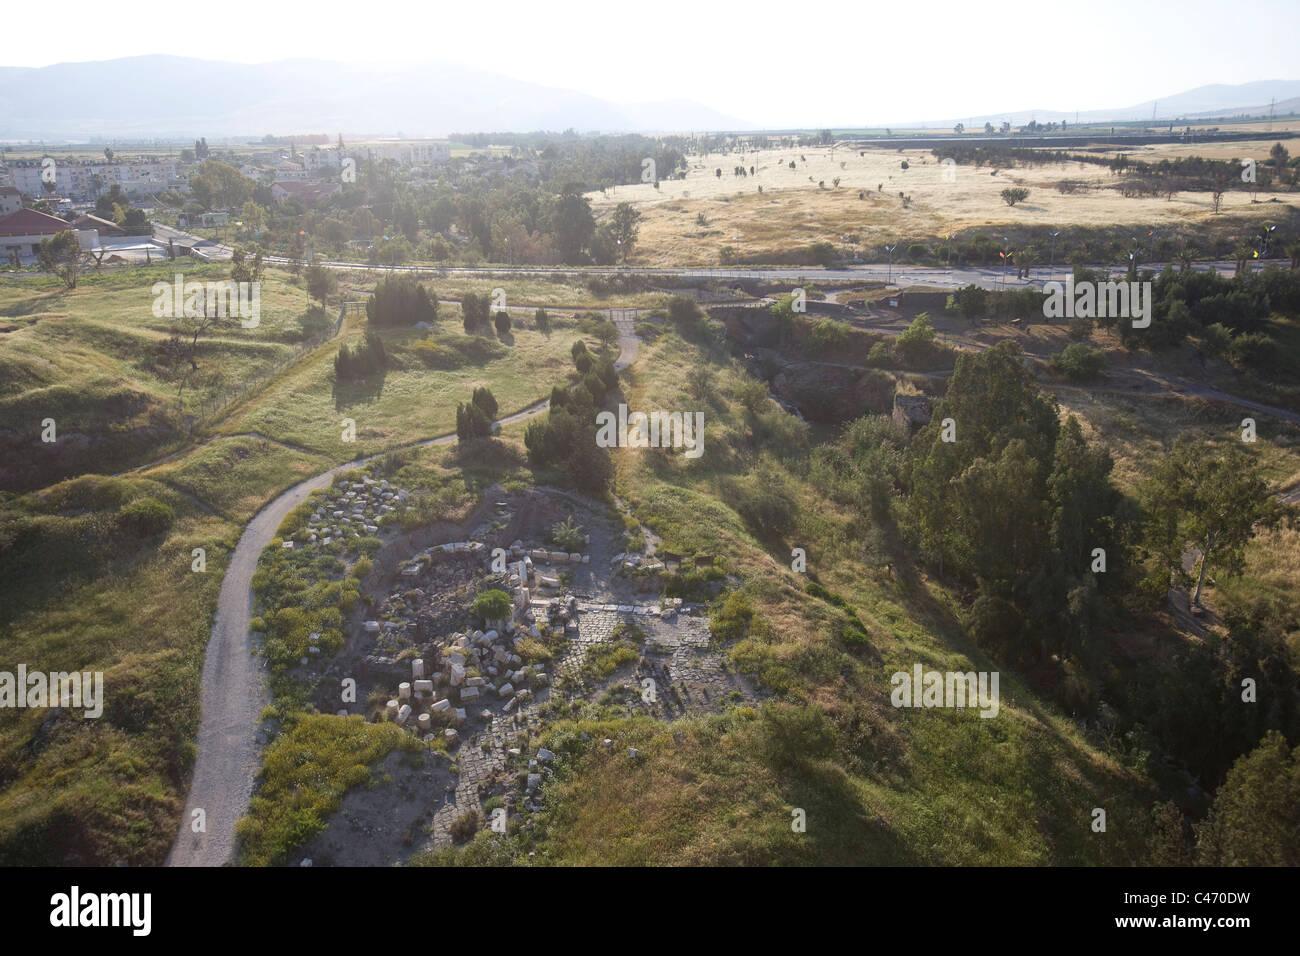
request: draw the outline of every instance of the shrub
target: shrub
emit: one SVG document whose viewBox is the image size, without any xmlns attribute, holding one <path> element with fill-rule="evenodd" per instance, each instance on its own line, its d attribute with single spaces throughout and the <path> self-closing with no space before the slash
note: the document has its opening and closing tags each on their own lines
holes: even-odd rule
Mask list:
<svg viewBox="0 0 1300 956">
<path fill-rule="evenodd" d="M 480 815 L 477 809 L 470 809 L 452 822 L 449 828 L 450 835 L 455 843 L 459 844 L 464 843 L 473 838 L 480 828 Z"/>
<path fill-rule="evenodd" d="M 883 340 L 875 343 L 868 353 L 867 364 L 876 367 L 885 367 L 893 364 L 894 358 L 892 345 L 887 341 Z"/>
<path fill-rule="evenodd" d="M 436 323 L 438 305 L 436 296 L 431 296 L 426 288 L 412 276 L 398 276 L 380 280 L 366 304 L 366 311 L 369 324 L 376 327 L 409 326 L 421 321 Z"/>
<path fill-rule="evenodd" d="M 489 326 L 491 301 L 487 295 L 478 295 L 468 291 L 462 298 L 461 305 L 464 331 L 468 334 L 475 334 Z"/>
<path fill-rule="evenodd" d="M 568 516 L 562 521 L 551 525 L 549 541 L 555 544 L 561 549 L 569 553 L 579 552 L 585 546 L 586 542 L 582 527 L 576 524 L 572 516 Z"/>
<path fill-rule="evenodd" d="M 337 380 L 344 381 L 366 377 L 384 368 L 387 363 L 387 356 L 382 341 L 373 330 L 367 330 L 362 343 L 353 348 L 345 344 L 341 346 L 334 362 Z"/>
<path fill-rule="evenodd" d="M 605 399 L 606 387 L 600 376 L 593 370 L 588 370 L 584 376 L 581 383 L 592 396 L 597 405 L 602 405 Z"/>
<path fill-rule="evenodd" d="M 118 513 L 117 524 L 119 528 L 125 535 L 141 538 L 153 537 L 166 531 L 171 527 L 175 517 L 173 509 L 164 503 L 150 497 L 144 497 L 131 502 Z"/>
<path fill-rule="evenodd" d="M 467 441 L 490 436 L 492 432 L 492 422 L 479 406 L 471 401 L 468 405 L 464 404 L 458 404 L 456 433 L 459 441 Z"/>
<path fill-rule="evenodd" d="M 498 403 L 490 390 L 486 387 L 478 387 L 472 394 L 472 404 L 476 406 L 492 421 L 496 418 L 498 411 Z"/>
<path fill-rule="evenodd" d="M 1104 353 L 1096 347 L 1080 342 L 1074 342 L 1052 358 L 1050 363 L 1053 370 L 1074 382 L 1082 382 L 1091 381 L 1099 377 L 1105 366 L 1106 362 Z"/>
<path fill-rule="evenodd" d="M 729 643 L 743 638 L 747 633 L 755 613 L 752 605 L 747 597 L 740 592 L 732 591 L 720 600 L 710 614 L 709 623 L 710 633 L 714 640 L 720 643 Z"/>
<path fill-rule="evenodd" d="M 483 592 L 478 595 L 471 606 L 471 613 L 485 621 L 491 621 L 503 619 L 509 615 L 513 605 L 509 594 L 499 589 L 492 589 Z"/>
</svg>

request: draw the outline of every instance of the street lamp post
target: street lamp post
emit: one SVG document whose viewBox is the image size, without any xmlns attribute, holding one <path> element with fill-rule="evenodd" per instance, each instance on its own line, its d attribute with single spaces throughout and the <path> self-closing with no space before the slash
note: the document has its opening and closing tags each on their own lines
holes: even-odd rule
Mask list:
<svg viewBox="0 0 1300 956">
<path fill-rule="evenodd" d="M 1049 262 L 1049 278 L 1054 269 L 1054 255 L 1056 240 L 1060 233 L 1059 231 L 1049 231 L 1049 235 L 1051 239 L 1051 254 Z"/>
<path fill-rule="evenodd" d="M 898 244 L 896 241 L 893 245 L 887 245 L 886 248 L 888 255 L 888 274 L 887 281 L 892 283 L 892 255 Z"/>
</svg>

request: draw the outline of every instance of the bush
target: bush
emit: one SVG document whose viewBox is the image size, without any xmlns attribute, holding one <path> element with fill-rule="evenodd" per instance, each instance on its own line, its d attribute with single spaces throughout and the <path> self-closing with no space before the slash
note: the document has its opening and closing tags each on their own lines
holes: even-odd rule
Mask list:
<svg viewBox="0 0 1300 956">
<path fill-rule="evenodd" d="M 490 436 L 492 432 L 492 421 L 477 404 L 471 401 L 468 405 L 464 404 L 458 404 L 456 433 L 459 441 L 467 441 Z"/>
<path fill-rule="evenodd" d="M 592 396 L 597 405 L 602 405 L 605 399 L 606 387 L 600 376 L 593 370 L 589 370 L 584 376 L 581 383 Z M 591 356 L 585 356 L 589 359 Z"/>
<path fill-rule="evenodd" d="M 494 319 L 495 327 L 498 337 L 503 337 L 510 331 L 511 325 L 511 321 L 507 312 L 503 310 L 496 312 Z"/>
<path fill-rule="evenodd" d="M 808 256 L 813 263 L 827 267 L 831 266 L 836 260 L 836 254 L 833 244 L 829 242 L 818 242 L 809 247 Z"/>
<path fill-rule="evenodd" d="M 449 828 L 450 834 L 454 843 L 459 844 L 467 842 L 476 835 L 480 827 L 480 815 L 478 809 L 470 809 L 452 822 Z"/>
<path fill-rule="evenodd" d="M 412 276 L 398 276 L 380 280 L 366 304 L 366 311 L 369 324 L 378 327 L 409 326 L 422 321 L 432 323 L 437 322 L 437 296 L 431 296 L 425 287 Z"/>
<path fill-rule="evenodd" d="M 476 406 L 491 420 L 495 420 L 498 412 L 498 403 L 490 390 L 486 387 L 478 387 L 472 394 L 472 404 Z"/>
<path fill-rule="evenodd" d="M 733 507 L 741 516 L 757 537 L 766 538 L 777 535 L 789 527 L 793 519 L 794 507 L 787 489 L 775 474 L 756 475 L 755 480 L 746 483 L 730 482 L 727 489 Z"/>
<path fill-rule="evenodd" d="M 489 326 L 491 301 L 487 294 L 479 295 L 468 291 L 462 298 L 461 305 L 464 330 L 466 334 L 476 334 L 484 330 Z"/>
<path fill-rule="evenodd" d="M 1053 370 L 1074 382 L 1085 382 L 1094 380 L 1100 376 L 1106 364 L 1105 354 L 1096 347 L 1080 342 L 1074 342 L 1052 358 L 1050 364 Z"/>
<path fill-rule="evenodd" d="M 553 524 L 550 531 L 549 541 L 555 544 L 561 549 L 569 553 L 578 553 L 585 546 L 586 542 L 582 527 L 575 523 L 572 516 L 568 516 L 564 521 Z"/>
<path fill-rule="evenodd" d="M 748 598 L 740 592 L 732 591 L 720 600 L 710 614 L 709 627 L 712 638 L 719 643 L 728 643 L 742 639 L 747 633 L 755 615 L 754 609 Z"/>
<path fill-rule="evenodd" d="M 337 381 L 346 381 L 366 377 L 384 369 L 387 363 L 387 355 L 381 339 L 373 330 L 367 330 L 362 343 L 352 348 L 346 344 L 341 346 L 334 363 Z"/>
<path fill-rule="evenodd" d="M 500 620 L 509 616 L 513 605 L 509 594 L 499 589 L 492 589 L 483 592 L 478 595 L 471 606 L 471 613 L 485 621 L 491 621 Z"/>
<path fill-rule="evenodd" d="M 915 317 L 907 329 L 895 339 L 895 352 L 904 363 L 911 367 L 919 367 L 936 360 L 941 350 L 928 313 L 921 313 Z"/>
<path fill-rule="evenodd" d="M 162 502 L 150 497 L 144 497 L 131 502 L 119 512 L 117 523 L 120 530 L 128 536 L 146 538 L 161 534 L 168 530 L 174 522 L 175 515 L 171 507 Z"/>
</svg>

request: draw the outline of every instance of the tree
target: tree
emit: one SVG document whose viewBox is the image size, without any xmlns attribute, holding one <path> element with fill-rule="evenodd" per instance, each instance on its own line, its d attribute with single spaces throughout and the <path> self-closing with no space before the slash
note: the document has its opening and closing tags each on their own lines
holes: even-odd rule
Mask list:
<svg viewBox="0 0 1300 956">
<path fill-rule="evenodd" d="M 1001 191 L 1000 195 L 1003 200 L 1008 206 L 1012 207 L 1028 198 L 1029 194 L 1029 190 L 1023 187 L 1009 187 Z"/>
<path fill-rule="evenodd" d="M 129 207 L 123 210 L 121 219 L 118 223 L 129 236 L 145 236 L 152 234 L 152 226 L 147 215 L 143 210 L 133 207 Z"/>
<path fill-rule="evenodd" d="M 895 344 L 896 352 L 905 364 L 912 366 L 920 365 L 930 357 L 936 345 L 936 336 L 928 313 L 921 313 L 913 319 L 908 328 L 897 337 Z"/>
<path fill-rule="evenodd" d="M 226 163 L 211 159 L 203 161 L 190 179 L 191 192 L 195 199 L 207 209 L 227 209 L 234 206 L 239 206 L 251 198 L 254 185 L 234 167 Z"/>
<path fill-rule="evenodd" d="M 1260 528 L 1273 526 L 1279 517 L 1276 505 L 1270 495 L 1258 461 L 1235 443 L 1216 453 L 1203 444 L 1184 436 L 1157 465 L 1144 490 L 1149 514 L 1148 526 L 1152 547 L 1163 569 L 1182 579 L 1184 549 L 1190 545 L 1200 552 L 1199 568 L 1192 600 L 1198 607 L 1207 570 L 1212 561 L 1227 574 L 1239 574 L 1244 566 L 1244 547 Z"/>
<path fill-rule="evenodd" d="M 490 436 L 492 432 L 492 421 L 476 403 L 472 402 L 465 404 L 457 404 L 457 423 L 456 430 L 458 441 L 465 442 Z"/>
<path fill-rule="evenodd" d="M 615 208 L 612 218 L 612 230 L 619 249 L 621 261 L 626 263 L 637 240 L 639 229 L 638 224 L 642 217 L 640 212 L 627 202 L 622 202 Z"/>
<path fill-rule="evenodd" d="M 1076 342 L 1068 345 L 1050 360 L 1051 368 L 1071 381 L 1076 383 L 1092 381 L 1100 376 L 1106 365 L 1105 355 L 1100 349 L 1082 342 Z"/>
<path fill-rule="evenodd" d="M 38 249 L 38 258 L 42 269 L 58 276 L 67 290 L 74 289 L 80 273 L 83 255 L 76 233 L 71 230 L 64 230 L 41 240 Z"/>
<path fill-rule="evenodd" d="M 1281 142 L 1277 142 L 1270 150 L 1270 161 L 1273 166 L 1278 169 L 1283 169 L 1288 165 L 1290 157 L 1287 149 Z"/>
<path fill-rule="evenodd" d="M 959 354 L 945 397 L 936 405 L 931 422 L 919 431 L 912 442 L 909 507 L 924 555 L 938 564 L 941 573 L 948 562 L 971 581 L 975 575 L 995 576 L 974 562 L 974 552 L 996 555 L 998 550 L 985 544 L 979 529 L 996 529 L 1003 503 L 971 497 L 985 492 L 1010 495 L 1031 510 L 1006 512 L 1018 523 L 1042 519 L 1042 509 L 1030 504 L 1046 500 L 1046 481 L 1059 428 L 1056 405 L 1040 394 L 1033 372 L 1027 369 L 1014 342 L 1004 340 L 985 352 Z M 1023 574 L 1014 581 L 1003 581 L 1000 587 L 1023 586 L 1041 557 L 1027 542 L 1046 540 L 1045 524 L 1037 533 L 1022 532 L 1019 540 L 1025 543 L 1011 558 Z M 1010 487 L 1030 472 L 1029 462 L 1036 466 L 1030 488 L 1023 490 Z M 958 492 L 957 482 L 980 459 L 987 459 L 981 470 L 964 480 L 963 491 Z M 958 440 L 945 441 L 945 420 L 950 418 Z M 1007 575 L 1006 559 L 999 557 L 991 568 Z M 1006 457 L 1002 452 L 1014 440 L 1022 446 Z"/>
<path fill-rule="evenodd" d="M 341 346 L 335 360 L 336 377 L 340 381 L 362 378 L 383 370 L 387 363 L 386 351 L 378 334 L 373 330 L 367 328 L 361 344 L 353 348 L 345 344 Z"/>
<path fill-rule="evenodd" d="M 508 312 L 500 310 L 495 313 L 493 320 L 498 337 L 503 337 L 510 332 L 511 322 Z"/>
<path fill-rule="evenodd" d="M 601 343 L 603 351 L 609 352 L 619 342 L 620 334 L 618 328 L 612 321 L 600 323 L 596 331 L 596 336 Z"/>
<path fill-rule="evenodd" d="M 1211 810 L 1205 821 L 1195 826 L 1199 863 L 1211 865 L 1264 866 L 1300 866 L 1300 747 L 1291 749 L 1282 733 L 1271 729 L 1251 753 L 1238 758 L 1217 793 Z"/>
<path fill-rule="evenodd" d="M 306 285 L 310 297 L 318 300 L 323 308 L 326 303 L 326 299 L 337 291 L 338 287 L 337 280 L 333 271 L 318 265 L 313 265 L 308 267 L 305 273 Z"/>
<path fill-rule="evenodd" d="M 437 296 L 432 294 L 413 276 L 392 276 L 379 281 L 366 303 L 367 320 L 370 325 L 381 327 L 409 326 L 421 322 L 436 323 L 438 315 Z"/>
<path fill-rule="evenodd" d="M 553 202 L 551 215 L 552 227 L 557 246 L 564 261 L 569 264 L 581 264 L 583 251 L 587 246 L 595 231 L 595 221 L 591 212 L 589 200 L 584 197 L 578 184 L 567 184 Z"/>
<path fill-rule="evenodd" d="M 962 314 L 973 327 L 978 319 L 987 311 L 987 290 L 975 284 L 970 284 L 957 290 L 953 295 L 955 303 Z"/>
<path fill-rule="evenodd" d="M 476 406 L 491 420 L 495 420 L 498 412 L 498 403 L 490 390 L 486 386 L 476 388 L 472 394 L 471 402 Z"/>
<path fill-rule="evenodd" d="M 491 320 L 491 299 L 485 294 L 481 295 L 467 291 L 462 298 L 461 305 L 463 320 L 463 326 L 466 334 L 476 334 L 488 327 Z"/>
<path fill-rule="evenodd" d="M 128 198 L 122 191 L 120 185 L 114 184 L 107 193 L 101 194 L 96 200 L 94 214 L 101 218 L 115 221 L 115 207 L 128 205 Z"/>
<path fill-rule="evenodd" d="M 1210 189 L 1212 200 L 1212 207 L 1215 214 L 1219 213 L 1221 209 L 1224 194 L 1229 187 L 1230 181 L 1227 177 L 1222 175 L 1215 178 L 1211 183 Z"/>
<path fill-rule="evenodd" d="M 253 233 L 259 233 L 265 228 L 266 220 L 266 209 L 254 201 L 250 200 L 244 203 L 239 216 L 247 229 Z"/>
<path fill-rule="evenodd" d="M 535 313 L 534 319 L 538 330 L 548 335 L 551 328 L 550 318 L 545 308 L 538 308 Z"/>
<path fill-rule="evenodd" d="M 369 208 L 362 207 L 353 212 L 352 221 L 354 235 L 366 239 L 370 239 L 378 233 L 379 227 L 378 221 Z"/>
</svg>

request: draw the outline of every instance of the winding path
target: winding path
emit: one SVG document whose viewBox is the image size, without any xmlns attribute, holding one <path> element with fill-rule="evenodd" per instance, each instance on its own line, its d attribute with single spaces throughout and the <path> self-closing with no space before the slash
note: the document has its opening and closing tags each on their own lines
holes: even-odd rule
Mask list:
<svg viewBox="0 0 1300 956">
<path fill-rule="evenodd" d="M 228 564 L 219 595 L 216 615 L 201 677 L 201 719 L 197 742 L 197 758 L 179 831 L 167 860 L 167 866 L 219 866 L 232 862 L 236 840 L 236 823 L 247 811 L 261 761 L 259 729 L 263 709 L 271 703 L 264 664 L 257 654 L 248 625 L 255 610 L 251 580 L 262 552 L 268 546 L 284 518 L 313 492 L 328 486 L 339 473 L 359 467 L 397 448 L 335 466 L 286 490 L 261 509 L 246 526 Z M 624 369 L 634 361 L 639 347 L 631 319 L 622 313 L 611 315 L 620 331 L 620 353 L 615 368 Z M 549 398 L 499 420 L 503 426 L 531 418 L 549 409 Z M 453 433 L 403 446 L 410 448 L 454 443 Z M 202 811 L 204 832 L 194 832 L 197 811 Z"/>
</svg>

